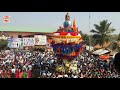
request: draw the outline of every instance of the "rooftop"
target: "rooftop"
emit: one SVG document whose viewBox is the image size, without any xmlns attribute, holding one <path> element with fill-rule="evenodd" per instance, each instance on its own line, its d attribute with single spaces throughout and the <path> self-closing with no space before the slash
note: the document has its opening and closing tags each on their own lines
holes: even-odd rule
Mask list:
<svg viewBox="0 0 120 90">
<path fill-rule="evenodd" d="M 25 32 L 55 32 L 56 30 L 57 29 L 53 28 L 44 27 L 46 28 L 41 28 L 35 27 L 37 28 L 31 27 L 33 28 L 29 27 L 25 27 L 13 26 L 0 26 L 0 31 L 12 31 Z"/>
</svg>

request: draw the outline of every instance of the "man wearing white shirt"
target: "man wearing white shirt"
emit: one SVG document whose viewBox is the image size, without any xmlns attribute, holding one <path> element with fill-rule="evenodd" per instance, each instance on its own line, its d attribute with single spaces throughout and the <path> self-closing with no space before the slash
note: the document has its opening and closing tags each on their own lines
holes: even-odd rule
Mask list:
<svg viewBox="0 0 120 90">
<path fill-rule="evenodd" d="M 78 78 L 78 76 L 76 75 L 72 78 Z"/>
<path fill-rule="evenodd" d="M 47 75 L 50 77 L 52 73 L 48 72 Z"/>
<path fill-rule="evenodd" d="M 68 75 L 66 74 L 63 76 L 66 78 L 68 78 Z"/>
<path fill-rule="evenodd" d="M 15 70 L 16 72 L 15 68 L 13 68 L 11 69 L 12 73 L 16 74 L 15 73 Z"/>
<path fill-rule="evenodd" d="M 32 70 L 32 65 L 28 65 L 29 70 Z"/>
<path fill-rule="evenodd" d="M 62 75 L 58 75 L 58 78 L 63 78 L 63 76 Z"/>
</svg>

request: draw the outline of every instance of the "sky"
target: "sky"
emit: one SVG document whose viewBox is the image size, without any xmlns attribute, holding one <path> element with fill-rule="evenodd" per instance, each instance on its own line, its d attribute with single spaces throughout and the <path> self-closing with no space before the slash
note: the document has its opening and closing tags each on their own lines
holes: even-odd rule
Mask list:
<svg viewBox="0 0 120 90">
<path fill-rule="evenodd" d="M 58 31 L 56 30 L 60 27 L 58 26 L 63 26 L 63 24 L 65 20 L 65 15 L 67 12 L 0 12 L 0 31 L 5 30 L 9 30 L 11 28 L 12 30 L 14 26 L 14 30 L 18 30 L 23 29 L 24 32 L 25 30 L 25 29 L 29 31 L 33 31 L 37 30 L 41 32 L 53 32 Z M 113 33 L 116 34 L 120 33 L 120 12 L 90 12 L 90 17 L 91 15 L 90 22 L 90 29 L 89 26 L 89 12 L 69 12 L 70 13 L 71 21 L 72 23 L 75 18 L 76 20 L 76 24 L 78 28 L 79 26 L 79 30 L 80 30 L 84 33 L 90 34 L 89 30 L 94 29 L 93 23 L 94 24 L 99 24 L 100 21 L 104 20 L 108 20 L 108 22 L 112 22 L 111 27 L 115 28 L 117 30 Z M 12 17 L 10 18 L 11 22 L 9 23 L 3 23 L 3 16 L 8 16 Z"/>
</svg>

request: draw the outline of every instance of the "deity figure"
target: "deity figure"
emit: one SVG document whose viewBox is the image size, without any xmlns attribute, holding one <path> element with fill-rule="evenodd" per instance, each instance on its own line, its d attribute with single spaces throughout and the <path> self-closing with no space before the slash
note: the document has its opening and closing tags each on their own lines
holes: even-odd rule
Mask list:
<svg viewBox="0 0 120 90">
<path fill-rule="evenodd" d="M 70 16 L 68 12 L 65 16 L 65 20 L 69 20 L 68 21 L 70 20 Z"/>
</svg>

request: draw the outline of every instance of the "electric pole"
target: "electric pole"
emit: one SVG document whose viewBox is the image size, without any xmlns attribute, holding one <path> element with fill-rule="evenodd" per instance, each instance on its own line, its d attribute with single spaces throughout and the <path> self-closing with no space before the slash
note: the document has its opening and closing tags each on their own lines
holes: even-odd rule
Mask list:
<svg viewBox="0 0 120 90">
<path fill-rule="evenodd" d="M 90 52 L 91 42 L 91 34 L 89 32 L 89 50 Z M 89 31 L 90 29 L 90 22 L 91 16 L 89 11 L 89 13 Z"/>
</svg>

